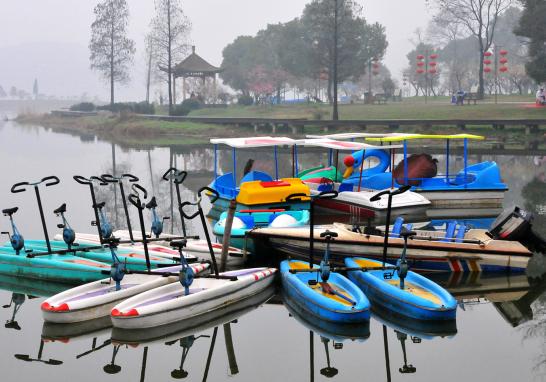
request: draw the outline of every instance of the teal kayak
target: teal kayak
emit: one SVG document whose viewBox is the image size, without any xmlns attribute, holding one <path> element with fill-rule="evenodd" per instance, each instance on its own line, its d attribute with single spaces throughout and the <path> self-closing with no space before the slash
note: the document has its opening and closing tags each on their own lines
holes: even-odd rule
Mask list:
<svg viewBox="0 0 546 382">
<path fill-rule="evenodd" d="M 101 272 L 105 271 L 109 272 L 111 268 L 109 264 L 104 263 L 68 254 L 59 255 L 55 254 L 33 257 L 29 257 L 25 255 L 16 255 L 12 248 L 4 247 L 0 249 L 0 274 L 49 281 L 60 282 L 70 284 L 80 284 L 102 279 L 106 276 Z"/>
<path fill-rule="evenodd" d="M 81 244 L 76 248 L 80 249 L 73 254 L 81 258 L 104 263 L 110 265 L 112 262 L 112 256 L 109 248 L 97 249 L 97 245 L 89 245 Z M 122 263 L 125 264 L 128 270 L 137 270 L 142 271 L 147 269 L 145 255 L 141 253 L 135 253 L 129 249 L 117 248 L 116 251 L 117 256 Z M 25 240 L 25 246 L 26 250 L 32 250 L 32 253 L 47 252 L 47 247 L 45 241 L 41 240 Z M 179 263 L 175 261 L 167 258 L 150 255 L 150 263 L 152 268 L 156 268 L 162 266 L 171 266 Z M 61 241 L 51 241 L 51 247 L 53 251 L 65 250 L 67 247 L 65 243 Z M 6 243 L 2 249 L 9 251 L 15 255 L 15 251 L 11 247 L 10 243 Z M 85 248 L 95 248 L 86 252 Z M 65 253 L 59 256 L 66 256 Z"/>
</svg>

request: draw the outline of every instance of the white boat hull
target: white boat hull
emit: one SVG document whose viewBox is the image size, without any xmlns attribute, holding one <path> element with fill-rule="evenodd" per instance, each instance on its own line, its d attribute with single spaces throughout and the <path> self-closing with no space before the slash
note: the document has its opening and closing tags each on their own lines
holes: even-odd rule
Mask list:
<svg viewBox="0 0 546 382">
<path fill-rule="evenodd" d="M 49 298 L 42 303 L 42 313 L 45 321 L 55 323 L 72 323 L 86 321 L 110 315 L 111 308 L 121 301 L 146 291 L 178 281 L 178 276 L 163 276 L 163 272 L 179 272 L 181 265 L 153 270 L 152 275 L 134 274 L 125 275 L 121 283 L 121 290 L 116 291 L 115 287 L 116 283 L 110 278 L 82 285 L 62 292 Z M 195 273 L 200 273 L 209 268 L 209 264 L 192 264 L 191 266 Z"/>
<path fill-rule="evenodd" d="M 190 294 L 186 297 L 182 286 L 175 284 L 167 285 L 135 296 L 115 306 L 112 310 L 111 318 L 114 327 L 126 329 L 136 329 L 149 328 L 168 324 L 182 320 L 193 318 L 215 310 L 223 308 L 262 291 L 273 283 L 276 269 L 272 268 L 255 268 L 248 274 L 238 277 L 236 281 L 211 278 L 196 278 L 190 288 Z M 227 275 L 238 271 L 222 273 Z"/>
</svg>

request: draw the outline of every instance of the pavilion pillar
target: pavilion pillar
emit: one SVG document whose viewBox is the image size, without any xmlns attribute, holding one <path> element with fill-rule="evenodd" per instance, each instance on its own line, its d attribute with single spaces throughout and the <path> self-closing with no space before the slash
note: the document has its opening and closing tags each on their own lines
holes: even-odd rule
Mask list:
<svg viewBox="0 0 546 382">
<path fill-rule="evenodd" d="M 186 78 L 184 75 L 182 78 L 182 97 L 183 101 L 186 100 Z"/>
<path fill-rule="evenodd" d="M 214 73 L 213 76 L 213 95 L 214 103 L 218 102 L 217 101 L 217 86 L 216 73 Z"/>
</svg>

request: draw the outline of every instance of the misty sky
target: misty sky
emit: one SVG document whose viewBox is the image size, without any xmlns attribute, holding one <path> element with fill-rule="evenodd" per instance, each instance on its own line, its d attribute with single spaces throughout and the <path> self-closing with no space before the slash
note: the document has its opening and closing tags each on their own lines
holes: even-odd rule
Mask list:
<svg viewBox="0 0 546 382">
<path fill-rule="evenodd" d="M 6 89 L 13 85 L 31 91 L 34 78 L 38 77 L 41 93 L 60 95 L 80 95 L 85 91 L 92 96 L 107 97 L 108 89 L 98 76 L 89 70 L 88 51 L 87 47 L 90 36 L 90 25 L 93 20 L 93 9 L 98 0 L 28 0 L 16 1 L 0 0 L 2 18 L 0 24 L 0 84 Z M 308 0 L 182 0 L 186 14 L 192 23 L 191 42 L 197 46 L 197 53 L 215 65 L 220 65 L 222 60 L 222 49 L 240 35 L 253 35 L 269 23 L 285 22 L 299 16 Z M 395 77 L 400 78 L 401 69 L 406 65 L 405 55 L 413 47 L 409 41 L 417 27 L 425 27 L 430 17 L 424 0 L 359 0 L 364 7 L 364 14 L 368 22 L 379 22 L 386 27 L 389 46 L 385 62 Z M 118 94 L 121 99 L 139 100 L 144 98 L 144 70 L 142 49 L 144 36 L 154 13 L 153 0 L 128 0 L 131 15 L 129 30 L 130 36 L 138 43 L 131 83 L 119 89 Z"/>
</svg>

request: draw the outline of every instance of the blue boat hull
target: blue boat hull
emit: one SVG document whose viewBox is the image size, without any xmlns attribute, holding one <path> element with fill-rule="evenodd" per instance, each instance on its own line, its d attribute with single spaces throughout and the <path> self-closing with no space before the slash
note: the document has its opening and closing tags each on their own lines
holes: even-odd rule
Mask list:
<svg viewBox="0 0 546 382">
<path fill-rule="evenodd" d="M 455 320 L 457 304 L 455 299 L 442 287 L 420 275 L 410 271 L 405 279 L 406 287 L 403 291 L 399 287 L 399 279 L 395 271 L 391 280 L 384 279 L 384 270 L 369 270 L 365 272 L 359 270 L 348 272 L 349 279 L 359 286 L 370 300 L 373 306 L 377 306 L 404 316 L 420 320 Z M 345 263 L 347 267 L 372 266 L 381 266 L 382 262 L 361 258 L 346 258 Z"/>
<path fill-rule="evenodd" d="M 312 272 L 298 273 L 294 274 L 290 273 L 291 263 L 300 263 L 301 266 L 308 267 L 308 263 L 291 260 L 284 260 L 280 265 L 282 284 L 285 295 L 295 306 L 319 319 L 336 323 L 356 323 L 366 321 L 370 319 L 370 304 L 368 300 L 361 290 L 342 275 L 335 273 L 330 274 L 328 283 L 336 288 L 343 291 L 355 302 L 354 306 L 332 298 L 326 297 L 308 284 L 308 280 L 317 280 L 317 272 Z"/>
</svg>

